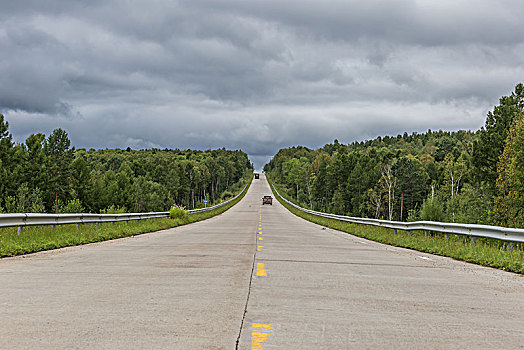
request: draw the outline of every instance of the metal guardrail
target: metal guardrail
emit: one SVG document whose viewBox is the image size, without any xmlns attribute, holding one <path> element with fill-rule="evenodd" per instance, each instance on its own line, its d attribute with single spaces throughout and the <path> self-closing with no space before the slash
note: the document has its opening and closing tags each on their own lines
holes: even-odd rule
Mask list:
<svg viewBox="0 0 524 350">
<path fill-rule="evenodd" d="M 91 214 L 87 213 L 71 214 L 51 214 L 29 213 L 0 214 L 0 228 L 9 227 L 18 227 L 18 232 L 22 233 L 23 227 L 28 226 L 51 225 L 75 224 L 98 223 L 117 222 L 157 218 L 169 217 L 170 211 L 164 212 L 133 213 L 115 214 Z M 213 210 L 223 206 L 233 201 L 243 194 L 250 183 L 247 183 L 241 192 L 234 197 L 226 201 L 211 207 L 188 210 L 189 215 Z"/>
<path fill-rule="evenodd" d="M 337 220 L 359 224 L 370 225 L 405 231 L 423 230 L 427 233 L 431 231 L 436 232 L 446 233 L 448 239 L 450 234 L 454 234 L 470 236 L 473 240 L 476 237 L 482 237 L 514 242 L 524 242 L 524 229 L 508 228 L 498 226 L 471 224 L 437 222 L 429 221 L 403 222 L 364 218 L 345 216 L 319 212 L 303 208 L 291 202 L 283 197 L 276 189 L 274 185 L 272 185 L 274 192 L 287 203 L 299 210 L 314 215 Z"/>
</svg>

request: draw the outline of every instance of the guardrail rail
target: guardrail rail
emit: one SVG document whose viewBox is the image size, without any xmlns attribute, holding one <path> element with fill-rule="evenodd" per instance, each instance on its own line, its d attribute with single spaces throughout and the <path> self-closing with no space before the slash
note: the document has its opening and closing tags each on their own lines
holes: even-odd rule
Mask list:
<svg viewBox="0 0 524 350">
<path fill-rule="evenodd" d="M 18 233 L 22 233 L 25 226 L 30 226 L 49 225 L 53 226 L 67 224 L 77 224 L 117 222 L 158 218 L 169 217 L 170 213 L 168 210 L 164 212 L 132 213 L 116 214 L 92 214 L 88 213 L 68 214 L 51 214 L 29 213 L 0 214 L 0 228 L 9 227 L 18 227 Z M 213 210 L 223 206 L 233 201 L 243 194 L 250 183 L 244 186 L 241 192 L 234 197 L 226 201 L 210 207 L 188 210 L 189 215 Z"/>
<path fill-rule="evenodd" d="M 414 230 L 424 230 L 426 236 L 431 232 L 436 232 L 445 233 L 448 239 L 451 234 L 470 236 L 475 244 L 475 237 L 482 237 L 502 240 L 512 242 L 524 242 L 524 229 L 513 228 L 509 228 L 497 226 L 473 224 L 451 223 L 427 221 L 406 222 L 393 221 L 374 219 L 354 217 L 325 213 L 311 210 L 301 207 L 283 197 L 278 191 L 272 183 L 273 191 L 288 204 L 301 211 L 318 216 L 352 223 L 377 226 L 398 230 L 402 230 L 410 232 Z"/>
</svg>

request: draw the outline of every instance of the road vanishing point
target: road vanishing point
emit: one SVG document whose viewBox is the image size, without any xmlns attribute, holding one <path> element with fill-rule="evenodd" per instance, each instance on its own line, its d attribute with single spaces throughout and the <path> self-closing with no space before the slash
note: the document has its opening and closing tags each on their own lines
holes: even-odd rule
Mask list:
<svg viewBox="0 0 524 350">
<path fill-rule="evenodd" d="M 405 249 L 383 245 L 319 226 L 294 216 L 275 200 L 272 205 L 262 205 L 262 196 L 271 194 L 265 176 L 253 181 L 244 199 L 225 213 L 201 222 L 144 235 L 0 260 L 0 349 L 399 349 L 515 349 L 524 347 L 524 279 L 518 275 Z"/>
</svg>

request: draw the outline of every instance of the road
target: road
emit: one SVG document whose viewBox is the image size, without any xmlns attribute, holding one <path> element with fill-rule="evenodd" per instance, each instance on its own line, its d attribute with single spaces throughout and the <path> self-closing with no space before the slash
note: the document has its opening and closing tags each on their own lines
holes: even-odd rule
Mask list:
<svg viewBox="0 0 524 350">
<path fill-rule="evenodd" d="M 0 260 L 0 349 L 145 349 L 270 349 L 367 349 L 387 348 L 516 349 L 524 346 L 524 278 L 505 272 L 368 241 L 310 223 L 291 214 L 275 200 L 273 206 L 261 206 L 261 196 L 271 192 L 262 175 L 260 180 L 255 180 L 244 199 L 226 213 L 199 223 L 130 238 Z"/>
</svg>

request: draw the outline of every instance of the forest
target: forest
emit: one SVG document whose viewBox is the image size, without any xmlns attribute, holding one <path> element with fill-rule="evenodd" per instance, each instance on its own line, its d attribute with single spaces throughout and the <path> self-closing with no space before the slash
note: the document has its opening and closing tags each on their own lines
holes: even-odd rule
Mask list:
<svg viewBox="0 0 524 350">
<path fill-rule="evenodd" d="M 321 211 L 345 215 L 403 221 L 425 220 L 500 225 L 508 227 L 524 227 L 524 112 L 524 85 L 518 84 L 510 95 L 501 97 L 498 104 L 488 113 L 483 127 L 476 131 L 432 131 L 381 137 L 370 140 L 343 145 L 337 140 L 318 149 L 312 150 L 302 146 L 281 149 L 264 168 L 269 178 L 283 190 L 288 198 L 305 207 Z"/>
<path fill-rule="evenodd" d="M 15 143 L 8 129 L 9 124 L 0 113 L 0 212 L 9 213 L 23 212 L 44 213 L 77 213 L 81 212 L 108 213 L 167 211 L 174 204 L 191 209 L 203 206 L 202 201 L 207 198 L 210 205 L 232 196 L 241 189 L 253 172 L 253 167 L 243 151 L 219 149 L 209 151 L 157 149 L 140 150 L 126 149 L 97 150 L 74 149 L 66 131 L 57 128 L 48 136 L 41 133 L 32 134 L 22 143 Z"/>
</svg>

